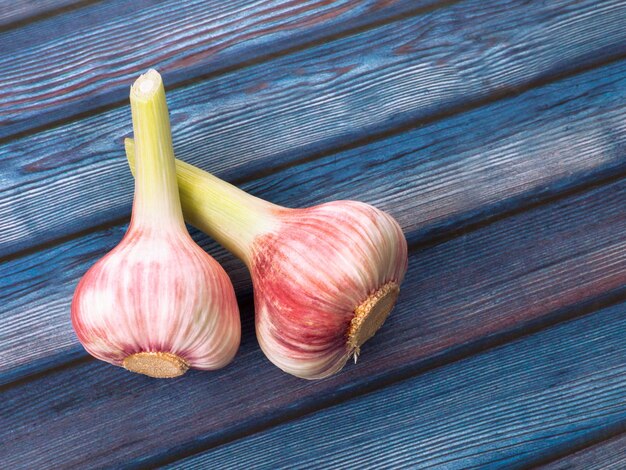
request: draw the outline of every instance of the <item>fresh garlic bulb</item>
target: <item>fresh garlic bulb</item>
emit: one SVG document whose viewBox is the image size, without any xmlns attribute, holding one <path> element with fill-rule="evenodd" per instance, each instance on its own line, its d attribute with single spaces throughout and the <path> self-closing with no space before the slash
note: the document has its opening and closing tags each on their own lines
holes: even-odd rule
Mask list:
<svg viewBox="0 0 626 470">
<path fill-rule="evenodd" d="M 407 266 L 407 243 L 400 227 L 391 216 L 365 203 L 350 201 L 337 201 L 303 209 L 287 209 L 252 196 L 208 173 L 176 159 L 177 177 L 185 220 L 214 238 L 246 263 L 251 273 L 254 291 L 257 337 L 263 351 L 272 362 L 284 371 L 302 378 L 313 379 L 326 377 L 340 371 L 350 356 L 357 357 L 363 344 L 380 328 L 395 304 Z M 127 155 L 132 169 L 134 158 L 134 144 L 129 138 L 126 142 Z"/>
<path fill-rule="evenodd" d="M 270 360 L 281 369 L 296 376 L 310 379 L 326 377 L 340 370 L 351 355 L 358 355 L 362 344 L 374 335 L 382 325 L 397 299 L 400 285 L 407 267 L 407 250 L 405 238 L 399 226 L 391 216 L 367 204 L 351 201 L 336 201 L 305 209 L 278 211 L 276 216 L 279 223 L 276 230 L 257 236 L 246 259 L 252 274 L 255 301 L 257 337 L 262 349 Z"/>
<path fill-rule="evenodd" d="M 168 378 L 184 374 L 188 368 L 211 370 L 225 366 L 233 359 L 240 342 L 240 319 L 233 286 L 223 268 L 193 241 L 184 225 L 176 179 L 169 120 L 162 81 L 158 73 L 152 70 L 135 81 L 130 94 L 134 132 L 137 143 L 137 173 L 131 222 L 123 239 L 115 248 L 88 270 L 77 286 L 72 303 L 72 322 L 78 338 L 89 353 L 99 359 L 151 377 Z"/>
</svg>

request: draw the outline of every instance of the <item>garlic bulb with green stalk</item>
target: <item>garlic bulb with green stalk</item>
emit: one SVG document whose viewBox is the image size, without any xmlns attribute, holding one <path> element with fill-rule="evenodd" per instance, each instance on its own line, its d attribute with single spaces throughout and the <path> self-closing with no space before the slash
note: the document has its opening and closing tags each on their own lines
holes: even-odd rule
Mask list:
<svg viewBox="0 0 626 470">
<path fill-rule="evenodd" d="M 307 379 L 323 378 L 338 372 L 351 356 L 357 357 L 364 342 L 371 338 L 382 325 L 395 304 L 407 266 L 407 243 L 399 225 L 390 215 L 367 204 L 353 201 L 336 201 L 302 209 L 288 209 L 257 198 L 214 176 L 182 161 L 176 160 L 177 178 L 185 220 L 208 234 L 246 263 L 251 273 L 254 291 L 256 332 L 260 346 L 270 361 L 286 372 Z M 134 164 L 134 143 L 128 138 L 125 143 L 131 169 Z"/>
<path fill-rule="evenodd" d="M 283 371 L 307 379 L 323 378 L 338 372 L 351 356 L 357 357 L 364 342 L 371 338 L 382 325 L 395 304 L 407 266 L 407 243 L 400 226 L 390 215 L 367 204 L 353 201 L 337 201 L 303 209 L 289 209 L 261 200 L 210 174 L 176 159 L 177 176 L 185 220 L 210 235 L 246 263 L 251 273 L 255 300 L 257 339 L 266 356 Z M 131 170 L 134 164 L 134 147 L 132 139 L 125 142 Z"/>
<path fill-rule="evenodd" d="M 233 359 L 240 342 L 240 319 L 233 287 L 224 269 L 193 241 L 184 224 L 177 186 L 169 120 L 162 81 L 158 73 L 151 70 L 139 78 L 131 88 L 130 97 L 134 131 L 137 143 L 137 162 L 135 192 L 131 221 L 125 236 L 115 248 L 88 270 L 77 286 L 72 303 L 71 314 L 73 326 L 80 341 L 89 353 L 99 359 L 151 377 L 168 378 L 184 374 L 188 368 L 211 370 L 223 367 Z"/>
</svg>

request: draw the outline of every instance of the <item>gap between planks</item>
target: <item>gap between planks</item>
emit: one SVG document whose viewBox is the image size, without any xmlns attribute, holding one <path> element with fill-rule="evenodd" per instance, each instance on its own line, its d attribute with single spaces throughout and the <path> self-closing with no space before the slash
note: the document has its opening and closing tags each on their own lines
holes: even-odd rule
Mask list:
<svg viewBox="0 0 626 470">
<path fill-rule="evenodd" d="M 411 120 L 398 126 L 389 128 L 379 132 L 374 131 L 361 138 L 334 146 L 329 149 L 308 155 L 299 159 L 294 159 L 284 163 L 270 166 L 253 172 L 243 177 L 234 179 L 232 184 L 239 185 L 264 177 L 286 169 L 315 161 L 338 153 L 356 149 L 380 140 L 387 139 L 418 128 L 424 126 L 487 106 L 496 102 L 516 97 L 537 88 L 543 87 L 573 77 L 626 60 L 626 51 L 605 58 L 599 61 L 572 68 L 566 71 L 556 73 L 528 81 L 522 85 L 497 91 L 482 98 L 472 100 L 456 106 L 452 106 L 424 117 Z"/>
<path fill-rule="evenodd" d="M 46 2 L 41 2 L 27 11 L 25 9 L 20 13 L 19 8 L 18 1 L 4 0 L 4 3 L 11 5 L 2 7 L 8 10 L 11 7 L 11 13 L 3 13 L 0 9 L 0 34 L 11 30 L 20 28 L 32 23 L 52 18 L 61 14 L 67 13 L 102 1 L 103 0 L 55 0 L 51 2 L 54 5 L 48 6 L 45 5 Z M 39 0 L 30 0 L 31 3 L 35 3 Z"/>
<path fill-rule="evenodd" d="M 576 448 L 572 448 L 569 452 L 565 452 L 557 453 L 549 458 L 537 463 L 537 470 L 623 470 L 626 466 L 626 423 L 620 426 L 616 426 L 608 431 L 606 436 L 600 436 L 596 439 L 591 439 Z"/>
</svg>

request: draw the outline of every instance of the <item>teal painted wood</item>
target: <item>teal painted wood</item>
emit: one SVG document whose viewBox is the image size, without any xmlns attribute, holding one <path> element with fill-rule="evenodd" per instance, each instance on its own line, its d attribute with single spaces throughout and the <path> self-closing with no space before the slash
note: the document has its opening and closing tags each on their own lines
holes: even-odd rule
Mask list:
<svg viewBox="0 0 626 470">
<path fill-rule="evenodd" d="M 49 125 L 94 109 L 127 100 L 129 86 L 137 75 L 150 67 L 159 66 L 170 86 L 187 82 L 194 77 L 212 75 L 322 40 L 392 19 L 400 14 L 417 13 L 435 5 L 449 3 L 442 0 L 340 0 L 331 2 L 323 0 L 275 0 L 197 1 L 112 0 L 101 2 L 14 30 L 0 35 L 0 138 L 33 128 Z"/>
<path fill-rule="evenodd" d="M 599 443 L 566 456 L 548 464 L 539 467 L 540 470 L 623 470 L 626 466 L 626 433 Z"/>
<path fill-rule="evenodd" d="M 282 166 L 368 142 L 391 130 L 419 124 L 459 111 L 460 107 L 501 96 L 518 87 L 526 87 L 569 70 L 607 58 L 623 48 L 624 15 L 611 14 L 611 2 L 598 9 L 595 2 L 579 2 L 548 14 L 555 3 L 546 1 L 529 10 L 528 5 L 477 3 L 458 4 L 284 57 L 191 86 L 169 92 L 176 148 L 185 158 L 224 177 L 240 181 Z M 0 209 L 0 254 L 6 255 L 101 223 L 110 223 L 128 215 L 131 183 L 123 158 L 122 139 L 131 132 L 129 111 L 119 108 L 0 145 L 3 178 L 11 182 L 0 191 L 4 203 Z M 105 192 L 101 189 L 105 181 L 111 181 Z M 590 27 L 600 20 L 603 28 Z M 470 15 L 466 7 L 471 4 L 474 9 Z M 422 33 L 416 43 L 416 30 Z"/>
<path fill-rule="evenodd" d="M 514 98 L 504 100 L 357 148 L 289 167 L 243 184 L 244 189 L 277 203 L 293 206 L 304 206 L 339 198 L 364 200 L 390 212 L 399 219 L 411 243 L 417 244 L 447 236 L 466 226 L 472 227 L 498 215 L 518 210 L 538 200 L 625 173 L 623 149 L 626 145 L 626 135 L 622 124 L 626 119 L 622 104 L 626 99 L 626 62 L 621 62 L 533 90 Z M 121 225 L 79 237 L 0 264 L 0 353 L 5 359 L 0 367 L 0 383 L 77 356 L 80 352 L 68 320 L 69 305 L 75 285 L 82 274 L 121 239 L 125 227 Z M 205 238 L 199 238 L 200 243 L 228 267 L 240 294 L 249 294 L 249 281 L 244 269 Z M 112 195 L 123 182 L 116 180 L 103 183 L 93 192 Z M 16 349 L 23 337 L 33 344 L 26 353 Z M 130 193 L 133 184 L 128 175 L 124 191 Z"/>
<path fill-rule="evenodd" d="M 524 468 L 555 453 L 576 449 L 581 441 L 597 438 L 617 428 L 626 429 L 626 304 L 616 306 L 521 339 L 493 350 L 314 413 L 308 416 L 214 449 L 170 466 L 178 469 L 211 468 L 299 469 L 304 468 L 432 468 L 450 470 L 475 468 L 488 469 L 508 469 Z"/>
<path fill-rule="evenodd" d="M 349 364 L 341 373 L 324 381 L 304 381 L 282 373 L 262 356 L 254 338 L 251 304 L 242 303 L 243 339 L 240 351 L 232 365 L 214 373 L 191 372 L 178 380 L 160 381 L 132 374 L 96 360 L 69 364 L 50 373 L 6 386 L 1 396 L 5 412 L 0 416 L 0 460 L 10 466 L 27 463 L 32 466 L 67 467 L 137 464 L 217 445 L 292 417 L 323 408 L 329 404 L 384 385 L 402 376 L 447 363 L 544 326 L 590 312 L 617 298 L 624 299 L 626 279 L 626 179 L 569 196 L 461 234 L 445 242 L 411 251 L 409 269 L 397 307 L 381 330 L 364 346 L 358 365 Z"/>
</svg>

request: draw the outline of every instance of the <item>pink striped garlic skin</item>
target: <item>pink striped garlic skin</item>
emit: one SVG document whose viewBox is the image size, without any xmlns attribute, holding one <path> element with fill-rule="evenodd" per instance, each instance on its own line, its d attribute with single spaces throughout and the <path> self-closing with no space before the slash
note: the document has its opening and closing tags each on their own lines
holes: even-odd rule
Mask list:
<svg viewBox="0 0 626 470">
<path fill-rule="evenodd" d="M 240 319 L 233 286 L 223 268 L 194 242 L 185 228 L 178 191 L 170 125 L 162 79 L 156 71 L 151 70 L 138 78 L 131 88 L 130 97 L 134 133 L 137 141 L 137 167 L 132 215 L 129 228 L 120 244 L 91 268 L 80 281 L 72 301 L 71 316 L 76 334 L 87 351 L 97 358 L 138 373 L 160 378 L 171 378 L 184 374 L 189 367 L 206 370 L 217 369 L 232 361 L 240 342 Z"/>
<path fill-rule="evenodd" d="M 359 354 L 359 346 L 379 328 L 394 303 L 407 268 L 407 243 L 400 227 L 391 216 L 367 204 L 353 201 L 336 201 L 305 209 L 279 209 L 277 216 L 281 223 L 278 230 L 256 237 L 248 263 L 252 274 L 255 301 L 257 338 L 263 351 L 272 362 L 284 371 L 299 377 L 310 379 L 322 378 L 334 374 L 342 368 L 350 356 Z M 350 336 L 357 308 L 384 290 L 390 290 L 390 300 L 386 302 L 388 308 L 365 337 L 351 341 Z"/>
<path fill-rule="evenodd" d="M 153 227 L 134 227 L 132 223 L 121 243 L 92 267 L 81 280 L 75 292 L 71 310 L 71 317 L 76 334 L 87 351 L 98 359 L 121 366 L 125 358 L 141 352 L 167 353 L 182 359 L 188 367 L 206 370 L 217 369 L 226 365 L 233 359 L 240 343 L 240 321 L 234 290 L 228 276 L 220 265 L 194 242 L 186 231 Z"/>
<path fill-rule="evenodd" d="M 407 266 L 407 243 L 400 227 L 391 216 L 367 204 L 353 201 L 337 201 L 303 209 L 288 209 L 253 196 L 207 172 L 176 159 L 176 178 L 185 220 L 211 236 L 245 263 L 251 272 L 254 291 L 257 340 L 270 361 L 287 373 L 306 379 L 323 378 L 338 372 L 351 356 L 357 357 L 361 347 L 383 324 L 395 304 Z M 131 168 L 139 169 L 139 142 L 126 139 L 125 146 Z"/>
</svg>

